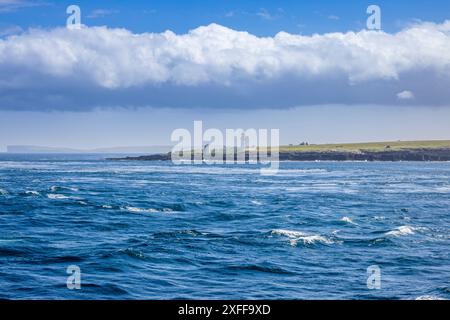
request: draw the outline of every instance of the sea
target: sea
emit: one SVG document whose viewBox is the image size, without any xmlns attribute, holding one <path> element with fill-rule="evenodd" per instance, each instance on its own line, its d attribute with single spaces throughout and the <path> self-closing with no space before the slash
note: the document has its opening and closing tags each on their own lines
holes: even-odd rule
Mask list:
<svg viewBox="0 0 450 320">
<path fill-rule="evenodd" d="M 278 173 L 270 176 L 262 175 L 259 166 L 254 164 L 200 165 L 178 165 L 162 161 L 107 161 L 105 155 L 26 155 L 0 154 L 0 299 L 158 299 L 450 299 L 450 163 L 416 162 L 281 162 Z"/>
</svg>

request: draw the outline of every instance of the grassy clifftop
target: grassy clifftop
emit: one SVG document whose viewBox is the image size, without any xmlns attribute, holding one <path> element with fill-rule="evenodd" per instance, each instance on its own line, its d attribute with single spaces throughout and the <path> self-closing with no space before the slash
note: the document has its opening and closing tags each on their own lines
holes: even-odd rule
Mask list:
<svg viewBox="0 0 450 320">
<path fill-rule="evenodd" d="M 361 143 L 339 144 L 331 144 L 300 146 L 281 146 L 279 149 L 279 160 L 282 161 L 450 161 L 450 140 L 444 141 L 407 141 L 385 142 Z M 160 154 L 144 156 L 109 159 L 107 160 L 171 160 L 171 153 Z M 242 154 L 242 151 L 231 151 L 231 155 L 236 159 L 238 154 Z M 187 157 L 193 159 L 194 154 L 188 150 Z M 249 158 L 249 152 L 245 154 L 247 161 Z"/>
<path fill-rule="evenodd" d="M 373 152 L 396 151 L 410 150 L 429 149 L 450 149 L 450 140 L 437 140 L 433 141 L 406 141 L 384 142 L 358 143 L 334 144 L 323 144 L 303 146 L 280 146 L 280 152 L 352 152 L 356 153 L 365 152 Z"/>
</svg>

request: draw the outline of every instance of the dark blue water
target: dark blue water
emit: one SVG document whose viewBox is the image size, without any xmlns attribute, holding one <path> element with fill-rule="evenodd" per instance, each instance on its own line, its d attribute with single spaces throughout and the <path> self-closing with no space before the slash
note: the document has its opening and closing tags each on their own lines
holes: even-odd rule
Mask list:
<svg viewBox="0 0 450 320">
<path fill-rule="evenodd" d="M 25 156 L 1 155 L 0 160 L 0 299 L 170 299 L 174 298 L 235 299 L 314 299 L 318 298 L 359 299 L 385 298 L 394 299 L 414 299 L 419 297 L 450 298 L 450 163 L 283 163 L 277 176 L 261 176 L 255 165 L 201 166 L 177 166 L 162 162 L 105 162 L 97 156 Z M 81 290 L 69 290 L 66 286 L 68 265 L 80 266 L 81 274 Z M 381 290 L 369 290 L 367 286 L 367 268 L 377 264 L 381 270 Z"/>
</svg>

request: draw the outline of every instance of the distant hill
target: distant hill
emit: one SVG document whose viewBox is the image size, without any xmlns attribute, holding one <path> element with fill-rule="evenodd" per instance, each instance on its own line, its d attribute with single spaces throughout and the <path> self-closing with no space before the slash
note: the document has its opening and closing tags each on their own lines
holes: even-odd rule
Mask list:
<svg viewBox="0 0 450 320">
<path fill-rule="evenodd" d="M 49 147 L 43 146 L 21 145 L 12 145 L 7 147 L 7 153 L 20 153 L 24 154 L 35 153 L 33 154 L 40 153 L 100 153 L 120 154 L 122 153 L 127 154 L 131 153 L 144 154 L 148 154 L 163 153 L 168 152 L 173 148 L 170 146 L 155 146 L 121 147 L 104 148 L 90 149 L 77 149 L 67 148 Z"/>
<path fill-rule="evenodd" d="M 293 145 L 285 146 L 280 146 L 280 152 L 354 152 L 358 153 L 363 152 L 399 151 L 406 150 L 429 149 L 450 149 L 450 140 L 432 140 L 428 141 L 399 141 L 356 143 L 326 144 Z"/>
</svg>

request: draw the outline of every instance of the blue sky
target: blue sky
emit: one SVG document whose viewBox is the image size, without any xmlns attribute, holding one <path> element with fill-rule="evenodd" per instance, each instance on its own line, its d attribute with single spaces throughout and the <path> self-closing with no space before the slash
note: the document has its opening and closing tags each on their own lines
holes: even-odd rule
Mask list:
<svg viewBox="0 0 450 320">
<path fill-rule="evenodd" d="M 0 151 L 13 144 L 87 148 L 170 144 L 170 131 L 182 127 L 190 129 L 194 120 L 203 120 L 206 127 L 231 128 L 279 128 L 283 144 L 307 140 L 313 143 L 421 139 L 450 139 L 450 91 L 450 15 L 450 2 L 446 0 L 424 1 L 218 1 L 100 1 L 0 0 Z M 66 7 L 72 3 L 81 7 L 83 29 L 66 30 Z M 376 3 L 381 9 L 382 31 L 366 31 L 367 6 Z"/>
<path fill-rule="evenodd" d="M 244 30 L 256 35 L 264 36 L 273 35 L 282 30 L 287 32 L 308 34 L 340 31 L 359 30 L 365 27 L 366 16 L 365 11 L 369 4 L 378 4 L 383 10 L 383 30 L 390 32 L 398 31 L 406 24 L 419 20 L 441 22 L 448 18 L 450 10 L 450 1 L 444 0 L 423 1 L 425 0 L 369 1 L 360 0 L 338 1 L 329 0 L 315 1 L 220 0 L 205 0 L 127 1 L 110 0 L 58 1 L 45 0 L 39 1 L 28 1 L 24 0 L 22 4 L 0 13 L 1 26 L 19 26 L 25 29 L 29 27 L 53 27 L 65 25 L 66 16 L 65 11 L 68 5 L 75 4 L 81 6 L 83 17 L 83 23 L 90 26 L 101 25 L 126 28 L 136 33 L 149 32 L 161 32 L 169 29 L 177 33 L 184 33 L 199 26 L 217 23 L 238 30 Z"/>
</svg>

